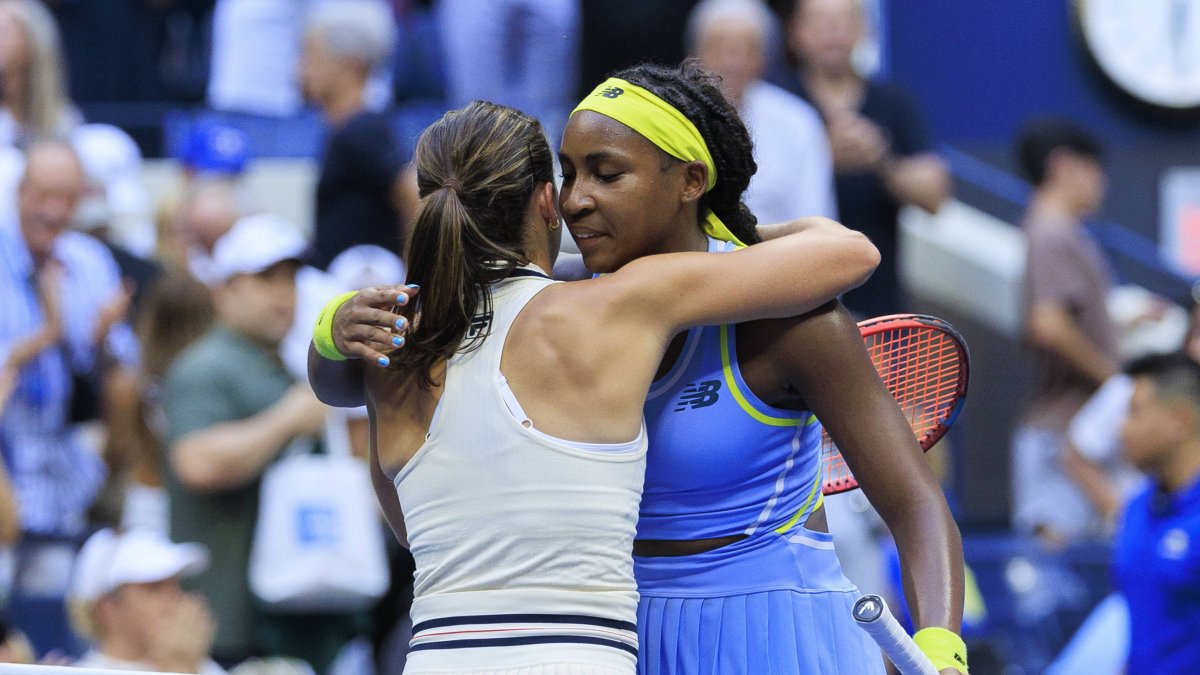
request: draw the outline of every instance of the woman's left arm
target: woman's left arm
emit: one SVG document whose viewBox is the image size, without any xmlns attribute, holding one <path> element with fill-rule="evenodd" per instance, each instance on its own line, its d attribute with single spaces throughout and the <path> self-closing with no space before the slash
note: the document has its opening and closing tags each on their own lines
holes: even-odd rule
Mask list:
<svg viewBox="0 0 1200 675">
<path fill-rule="evenodd" d="M 377 453 L 373 447 L 369 450 L 367 461 L 372 485 L 378 500 L 384 518 L 400 544 L 408 549 L 409 545 L 407 532 L 402 510 L 394 483 L 386 474 L 380 465 Z"/>
<path fill-rule="evenodd" d="M 801 394 L 835 441 L 865 493 L 889 527 L 899 551 L 905 595 L 916 628 L 944 627 L 956 633 L 960 632 L 964 588 L 961 537 L 939 485 L 927 463 L 906 418 L 878 376 L 854 319 L 839 303 L 831 303 L 788 326 L 771 353 L 777 371 L 787 379 L 789 388 Z"/>
</svg>

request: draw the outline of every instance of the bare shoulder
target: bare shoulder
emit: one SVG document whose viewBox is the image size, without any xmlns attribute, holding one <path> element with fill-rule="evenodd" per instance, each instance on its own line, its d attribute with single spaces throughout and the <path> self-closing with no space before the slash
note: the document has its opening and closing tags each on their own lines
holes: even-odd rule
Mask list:
<svg viewBox="0 0 1200 675">
<path fill-rule="evenodd" d="M 394 477 L 423 444 L 444 389 L 445 377 L 445 362 L 437 365 L 432 374 L 434 385 L 429 387 L 416 373 L 398 369 L 364 368 L 368 406 L 374 421 L 373 430 L 376 450 L 380 466 L 389 477 Z"/>
<path fill-rule="evenodd" d="M 610 278 L 602 277 L 583 281 L 552 284 L 534 296 L 518 316 L 511 329 L 504 353 L 505 362 L 556 376 L 566 372 L 580 377 L 619 365 L 623 356 L 635 358 L 642 353 L 661 356 L 656 333 L 635 321 L 628 309 L 629 295 L 619 291 Z"/>
<path fill-rule="evenodd" d="M 794 317 L 746 322 L 737 326 L 737 353 L 743 376 L 753 391 L 766 401 L 775 398 L 780 405 L 796 396 L 808 394 L 814 387 L 833 386 L 839 382 L 857 381 L 863 370 L 854 366 L 862 362 L 866 354 L 860 334 L 852 316 L 839 302 L 831 302 L 811 312 Z"/>
<path fill-rule="evenodd" d="M 634 321 L 619 319 L 619 302 L 602 292 L 605 285 L 588 281 L 550 285 L 531 299 L 511 326 L 503 351 L 500 367 L 515 397 L 540 431 L 557 437 L 584 442 L 621 443 L 637 436 L 645 395 L 661 357 L 662 347 L 653 339 L 654 331 L 637 327 Z"/>
<path fill-rule="evenodd" d="M 739 346 L 739 354 L 754 355 L 761 353 L 768 356 L 773 355 L 789 360 L 805 353 L 811 353 L 819 349 L 822 343 L 829 340 L 840 340 L 857 334 L 856 324 L 847 310 L 838 301 L 832 301 L 812 311 L 798 316 L 775 319 L 765 319 L 738 324 L 737 331 Z"/>
<path fill-rule="evenodd" d="M 510 328 L 509 339 L 505 346 L 505 359 L 527 353 L 533 362 L 541 361 L 538 356 L 547 356 L 561 349 L 576 346 L 589 335 L 599 330 L 598 316 L 604 312 L 606 304 L 601 293 L 596 293 L 595 284 L 590 280 L 552 284 L 537 293 L 525 306 L 517 316 Z"/>
</svg>

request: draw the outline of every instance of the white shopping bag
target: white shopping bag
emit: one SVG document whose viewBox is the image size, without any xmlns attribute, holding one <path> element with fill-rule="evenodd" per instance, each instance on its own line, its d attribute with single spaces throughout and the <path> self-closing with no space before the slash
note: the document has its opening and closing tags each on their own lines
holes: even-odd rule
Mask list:
<svg viewBox="0 0 1200 675">
<path fill-rule="evenodd" d="M 366 463 L 350 454 L 345 415 L 340 411 L 332 411 L 327 421 L 325 454 L 311 454 L 311 445 L 290 447 L 263 475 L 258 518 L 249 569 L 249 586 L 258 599 L 271 609 L 298 613 L 354 611 L 369 608 L 386 592 L 389 582 L 389 569 L 380 517 Z"/>
</svg>

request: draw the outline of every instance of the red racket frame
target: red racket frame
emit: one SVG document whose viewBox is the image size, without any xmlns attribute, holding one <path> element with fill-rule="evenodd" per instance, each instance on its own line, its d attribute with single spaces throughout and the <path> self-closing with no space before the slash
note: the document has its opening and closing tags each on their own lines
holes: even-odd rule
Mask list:
<svg viewBox="0 0 1200 675">
<path fill-rule="evenodd" d="M 965 402 L 969 378 L 969 356 L 965 341 L 950 324 L 936 317 L 916 314 L 896 314 L 865 320 L 858 324 L 876 370 L 908 420 L 922 449 L 928 451 L 950 428 Z M 823 494 L 830 495 L 856 489 L 859 485 L 837 448 L 823 428 L 821 453 L 824 473 Z"/>
</svg>

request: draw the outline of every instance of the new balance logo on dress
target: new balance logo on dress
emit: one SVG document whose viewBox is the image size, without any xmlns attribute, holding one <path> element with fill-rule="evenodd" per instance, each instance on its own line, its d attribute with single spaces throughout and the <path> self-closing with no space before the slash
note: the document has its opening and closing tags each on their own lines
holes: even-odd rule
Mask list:
<svg viewBox="0 0 1200 675">
<path fill-rule="evenodd" d="M 693 410 L 710 406 L 716 403 L 719 397 L 719 392 L 722 383 L 718 380 L 709 380 L 689 384 L 681 394 L 674 412 L 679 412 L 689 408 Z"/>
</svg>

